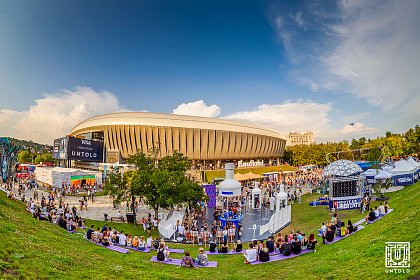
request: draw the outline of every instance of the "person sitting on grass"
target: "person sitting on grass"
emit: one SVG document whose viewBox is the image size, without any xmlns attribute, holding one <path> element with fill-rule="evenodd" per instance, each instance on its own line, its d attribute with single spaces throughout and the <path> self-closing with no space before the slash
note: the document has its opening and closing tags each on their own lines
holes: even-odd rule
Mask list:
<svg viewBox="0 0 420 280">
<path fill-rule="evenodd" d="M 324 235 L 325 234 L 327 230 L 327 225 L 326 227 L 325 223 L 322 223 L 322 225 L 320 229 L 318 229 L 318 232 L 322 235 Z"/>
<path fill-rule="evenodd" d="M 301 253 L 302 248 L 302 244 L 298 239 L 296 235 L 295 234 L 294 239 L 292 242 L 292 252 L 297 255 Z"/>
<path fill-rule="evenodd" d="M 107 236 L 105 234 L 102 238 L 101 243 L 103 246 L 109 246 L 110 244 Z"/>
<path fill-rule="evenodd" d="M 236 244 L 234 246 L 234 250 L 237 252 L 241 252 L 243 248 L 242 245 L 241 240 L 238 240 Z"/>
<path fill-rule="evenodd" d="M 227 241 L 224 241 L 224 242 L 219 251 L 219 253 L 228 253 L 229 247 L 228 249 Z"/>
<path fill-rule="evenodd" d="M 217 247 L 216 243 L 211 240 L 209 244 L 210 249 L 208 250 L 212 253 L 215 253 L 216 251 L 216 247 Z"/>
<path fill-rule="evenodd" d="M 259 261 L 264 262 L 270 261 L 269 260 L 269 251 L 265 244 L 264 243 L 262 247 L 259 251 L 259 255 L 258 257 Z"/>
<path fill-rule="evenodd" d="M 148 237 L 146 241 L 146 244 L 147 248 L 151 248 L 152 247 L 153 239 L 151 235 L 148 235 Z"/>
<path fill-rule="evenodd" d="M 185 251 L 184 254 L 183 259 L 182 257 L 181 263 L 179 267 L 183 267 L 192 268 L 197 268 L 194 264 L 194 260 L 191 258 L 190 253 L 189 251 Z"/>
<path fill-rule="evenodd" d="M 133 237 L 132 245 L 135 249 L 136 248 L 139 246 L 139 239 L 137 235 L 135 235 L 134 239 Z"/>
<path fill-rule="evenodd" d="M 94 232 L 94 225 L 92 225 L 88 230 L 86 236 L 86 237 L 88 240 L 92 240 L 92 236 Z"/>
<path fill-rule="evenodd" d="M 314 250 L 317 243 L 317 239 L 316 241 L 315 236 L 314 234 L 310 234 L 310 237 L 309 237 L 307 249 L 310 250 Z"/>
<path fill-rule="evenodd" d="M 307 250 L 308 248 L 309 240 L 306 235 L 307 234 L 302 234 L 303 239 L 302 240 L 301 245 L 302 243 L 301 248 L 303 250 Z"/>
<path fill-rule="evenodd" d="M 340 236 L 343 237 L 346 235 L 346 227 L 344 221 L 342 221 L 340 227 Z"/>
<path fill-rule="evenodd" d="M 269 252 L 274 252 L 275 248 L 275 245 L 273 241 L 273 238 L 270 236 L 266 242 L 266 246 Z"/>
<path fill-rule="evenodd" d="M 95 232 L 94 231 L 93 237 L 93 241 L 97 243 L 101 242 L 100 241 L 101 231 L 100 233 L 100 229 L 99 226 Z"/>
<path fill-rule="evenodd" d="M 355 230 L 354 226 L 352 224 L 351 220 L 348 220 L 347 230 L 346 231 L 346 235 L 348 235 L 354 232 Z"/>
<path fill-rule="evenodd" d="M 125 246 L 130 247 L 131 247 L 133 242 L 133 239 L 130 234 L 127 234 L 126 244 L 128 244 Z"/>
<path fill-rule="evenodd" d="M 118 242 L 119 240 L 119 245 L 122 246 L 126 246 L 126 242 L 127 238 L 123 231 L 122 230 L 119 236 L 119 238 Z"/>
<path fill-rule="evenodd" d="M 289 242 L 288 236 L 286 236 L 285 239 L 284 243 L 281 246 L 280 251 L 284 256 L 288 256 L 290 255 L 292 251 L 291 252 L 292 247 L 291 249 L 291 244 Z"/>
<path fill-rule="evenodd" d="M 380 210 L 379 212 L 378 207 L 375 207 L 374 211 L 375 215 L 375 219 L 379 218 L 380 216 Z"/>
<path fill-rule="evenodd" d="M 334 240 L 334 232 L 330 226 L 329 228 L 328 226 L 327 231 L 325 235 L 323 235 L 323 241 L 324 245 L 326 242 L 324 241 L 331 242 Z"/>
<path fill-rule="evenodd" d="M 141 235 L 138 247 L 138 249 L 144 251 L 142 250 L 146 250 L 146 243 L 145 238 L 146 237 L 142 236 Z"/>
<path fill-rule="evenodd" d="M 367 216 L 365 216 L 365 218 L 366 222 L 370 221 L 370 222 L 374 221 L 376 217 L 375 218 L 375 214 L 374 209 L 371 209 L 371 210 Z"/>
<path fill-rule="evenodd" d="M 159 241 L 157 237 L 156 237 L 153 242 L 153 248 L 157 250 L 159 247 Z"/>
<path fill-rule="evenodd" d="M 255 248 L 253 243 L 250 243 L 249 245 L 249 249 L 244 253 L 245 261 L 244 263 L 248 264 L 249 263 L 255 262 L 257 259 L 257 252 Z"/>
<path fill-rule="evenodd" d="M 208 264 L 208 258 L 203 248 L 199 248 L 199 254 L 198 254 L 196 259 L 195 260 L 195 261 L 198 265 L 205 266 Z"/>
</svg>

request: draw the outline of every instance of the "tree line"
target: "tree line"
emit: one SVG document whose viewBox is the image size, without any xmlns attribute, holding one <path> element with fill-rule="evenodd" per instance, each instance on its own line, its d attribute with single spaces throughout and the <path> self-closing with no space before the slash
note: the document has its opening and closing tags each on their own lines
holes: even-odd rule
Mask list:
<svg viewBox="0 0 420 280">
<path fill-rule="evenodd" d="M 369 139 L 362 137 L 358 139 L 353 139 L 350 143 L 347 141 L 322 143 L 318 144 L 287 146 L 283 157 L 283 161 L 296 166 L 311 164 L 324 165 L 328 164 L 326 157 L 327 153 L 332 153 L 330 160 L 342 159 L 375 161 L 380 160 L 382 156 L 391 157 L 396 157 L 413 155 L 417 157 L 420 153 L 420 126 L 416 124 L 415 128 L 411 128 L 404 133 L 400 134 L 386 132 L 385 136 L 373 139 Z"/>
</svg>

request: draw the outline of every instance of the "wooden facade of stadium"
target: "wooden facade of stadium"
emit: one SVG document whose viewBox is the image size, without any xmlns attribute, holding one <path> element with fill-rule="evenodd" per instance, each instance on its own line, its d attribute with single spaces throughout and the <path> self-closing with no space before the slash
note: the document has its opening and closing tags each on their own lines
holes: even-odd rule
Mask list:
<svg viewBox="0 0 420 280">
<path fill-rule="evenodd" d="M 107 150 L 119 150 L 124 159 L 133 154 L 138 150 L 146 152 L 155 147 L 160 148 L 160 156 L 170 155 L 177 150 L 193 160 L 232 160 L 247 159 L 280 158 L 283 154 L 286 141 L 280 134 L 272 130 L 219 119 L 147 113 L 116 113 L 89 119 L 76 126 L 72 131 L 70 135 L 78 135 L 86 133 L 102 131 L 104 135 L 104 142 Z M 116 119 L 115 115 L 122 115 Z M 159 121 L 155 120 L 157 114 Z M 131 117 L 123 117 L 127 114 Z"/>
</svg>

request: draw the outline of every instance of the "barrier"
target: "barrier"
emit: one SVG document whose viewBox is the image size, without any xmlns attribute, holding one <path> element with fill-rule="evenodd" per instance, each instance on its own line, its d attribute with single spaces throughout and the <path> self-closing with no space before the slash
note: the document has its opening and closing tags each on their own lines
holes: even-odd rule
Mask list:
<svg viewBox="0 0 420 280">
<path fill-rule="evenodd" d="M 166 219 L 160 221 L 158 228 L 159 232 L 164 238 L 169 239 L 172 237 L 176 230 L 176 224 L 178 220 L 182 222 L 184 216 L 184 212 L 182 211 L 172 211 L 172 215 L 168 215 Z"/>
<path fill-rule="evenodd" d="M 265 232 L 270 231 L 270 233 L 274 233 L 278 231 L 283 228 L 291 222 L 291 206 L 289 205 L 284 208 L 283 208 L 278 212 L 274 213 L 271 217 L 269 223 L 265 224 L 260 227 L 260 236 L 264 234 Z"/>
</svg>

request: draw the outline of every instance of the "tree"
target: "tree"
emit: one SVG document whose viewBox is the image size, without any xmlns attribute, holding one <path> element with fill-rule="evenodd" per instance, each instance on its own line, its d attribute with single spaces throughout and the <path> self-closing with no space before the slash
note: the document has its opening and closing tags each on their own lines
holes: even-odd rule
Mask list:
<svg viewBox="0 0 420 280">
<path fill-rule="evenodd" d="M 127 172 L 122 173 L 118 171 L 113 171 L 107 180 L 104 189 L 113 197 L 115 204 L 129 199 L 131 195 L 141 196 L 146 204 L 155 211 L 155 217 L 157 217 L 159 208 L 172 209 L 176 206 L 185 203 L 191 204 L 200 200 L 205 200 L 205 195 L 202 187 L 187 176 L 186 172 L 191 166 L 191 161 L 181 153 L 175 152 L 173 155 L 167 156 L 158 161 L 158 150 L 153 150 L 147 155 L 140 150 L 134 155 L 129 157 L 127 163 L 131 164 L 133 169 Z"/>
<path fill-rule="evenodd" d="M 31 162 L 32 161 L 32 157 L 31 153 L 27 150 L 23 150 L 19 152 L 17 156 L 18 162 L 23 163 L 27 162 Z"/>
</svg>

